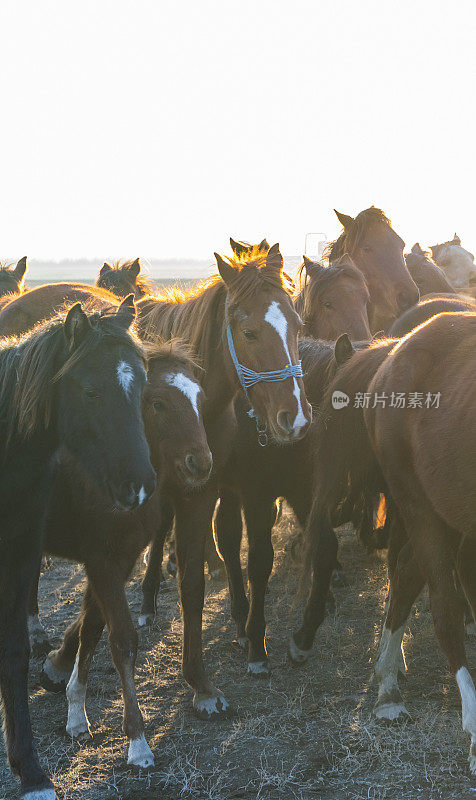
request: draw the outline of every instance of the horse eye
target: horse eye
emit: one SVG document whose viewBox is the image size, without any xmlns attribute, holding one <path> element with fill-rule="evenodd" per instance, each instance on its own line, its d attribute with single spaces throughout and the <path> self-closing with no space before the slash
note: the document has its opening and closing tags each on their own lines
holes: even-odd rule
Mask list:
<svg viewBox="0 0 476 800">
<path fill-rule="evenodd" d="M 367 245 L 363 245 L 361 249 L 365 252 L 369 252 L 373 249 L 369 246 Z"/>
<path fill-rule="evenodd" d="M 164 402 L 161 400 L 156 400 L 153 404 L 154 411 L 158 412 L 159 413 L 165 411 L 166 407 Z"/>
<path fill-rule="evenodd" d="M 332 307 L 332 303 L 328 301 L 325 301 L 324 304 L 325 307 L 329 309 L 333 308 Z"/>
<path fill-rule="evenodd" d="M 256 340 L 256 335 L 253 331 L 246 329 L 244 331 L 243 329 L 243 334 L 247 340 Z"/>
</svg>

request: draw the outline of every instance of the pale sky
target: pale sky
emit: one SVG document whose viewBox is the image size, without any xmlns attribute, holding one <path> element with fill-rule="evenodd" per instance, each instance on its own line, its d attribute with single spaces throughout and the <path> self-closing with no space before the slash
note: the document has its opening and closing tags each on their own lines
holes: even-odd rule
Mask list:
<svg viewBox="0 0 476 800">
<path fill-rule="evenodd" d="M 0 89 L 2 119 L 0 131 L 1 257 L 49 258 L 111 256 L 155 258 L 190 257 L 213 259 L 213 250 L 228 252 L 228 237 L 280 242 L 284 254 L 301 254 L 307 231 L 324 231 L 333 239 L 339 230 L 332 208 L 353 214 L 372 204 L 382 207 L 409 246 L 418 239 L 423 246 L 451 238 L 455 230 L 473 253 L 476 245 L 474 196 L 476 135 L 475 116 L 475 2 L 462 0 L 442 3 L 437 0 L 294 0 L 285 3 L 278 0 L 93 0 L 2 0 L 0 11 L 1 60 Z"/>
</svg>

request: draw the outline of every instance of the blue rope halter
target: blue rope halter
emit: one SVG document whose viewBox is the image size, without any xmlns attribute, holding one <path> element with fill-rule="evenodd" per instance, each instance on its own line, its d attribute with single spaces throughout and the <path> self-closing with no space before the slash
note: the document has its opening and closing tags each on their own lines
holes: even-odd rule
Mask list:
<svg viewBox="0 0 476 800">
<path fill-rule="evenodd" d="M 241 386 L 246 397 L 251 407 L 248 414 L 251 418 L 255 418 L 259 444 L 264 447 L 268 444 L 267 425 L 266 421 L 259 417 L 253 407 L 248 391 L 249 388 L 260 382 L 277 382 L 286 380 L 288 378 L 302 378 L 303 376 L 301 361 L 296 365 L 288 364 L 282 369 L 278 370 L 257 372 L 239 363 L 234 344 L 230 323 L 228 322 L 226 329 L 226 334 L 229 351 Z M 228 301 L 227 297 L 225 308 L 227 312 Z"/>
</svg>

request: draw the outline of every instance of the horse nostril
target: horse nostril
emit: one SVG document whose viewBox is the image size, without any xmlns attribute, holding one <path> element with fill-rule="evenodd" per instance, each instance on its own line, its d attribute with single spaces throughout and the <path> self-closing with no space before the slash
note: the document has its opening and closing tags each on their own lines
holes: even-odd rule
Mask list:
<svg viewBox="0 0 476 800">
<path fill-rule="evenodd" d="M 292 417 L 289 411 L 279 411 L 277 415 L 277 423 L 279 428 L 288 436 L 292 434 L 294 430 L 293 421 Z"/>
<path fill-rule="evenodd" d="M 188 453 L 184 460 L 187 469 L 193 477 L 197 477 L 196 476 L 198 469 L 197 461 L 195 457 L 192 453 Z"/>
<path fill-rule="evenodd" d="M 131 508 L 135 507 L 138 503 L 138 491 L 136 485 L 131 481 L 124 481 L 120 487 L 119 495 L 118 499 L 121 505 L 126 508 Z"/>
</svg>

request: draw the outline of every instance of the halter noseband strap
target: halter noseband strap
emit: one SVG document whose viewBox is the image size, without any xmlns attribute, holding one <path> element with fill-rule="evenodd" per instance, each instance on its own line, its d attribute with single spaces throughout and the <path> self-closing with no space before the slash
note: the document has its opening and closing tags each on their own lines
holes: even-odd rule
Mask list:
<svg viewBox="0 0 476 800">
<path fill-rule="evenodd" d="M 288 378 L 302 378 L 303 376 L 301 361 L 295 365 L 288 363 L 283 369 L 279 370 L 257 372 L 241 364 L 238 360 L 234 344 L 230 323 L 228 322 L 226 329 L 226 334 L 228 347 L 241 387 L 251 407 L 247 414 L 256 420 L 256 426 L 258 434 L 258 441 L 261 446 L 266 446 L 268 442 L 267 430 L 267 426 L 265 421 L 261 419 L 254 409 L 251 400 L 249 396 L 248 389 L 260 382 L 277 382 L 286 380 Z M 228 307 L 228 298 L 227 296 L 225 307 L 226 314 Z"/>
</svg>

